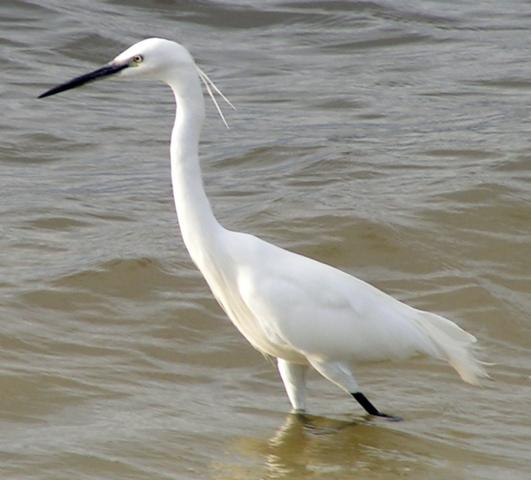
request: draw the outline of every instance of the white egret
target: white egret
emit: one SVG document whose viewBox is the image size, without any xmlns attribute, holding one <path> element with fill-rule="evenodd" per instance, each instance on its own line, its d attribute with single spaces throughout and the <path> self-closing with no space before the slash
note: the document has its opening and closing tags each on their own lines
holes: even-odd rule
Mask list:
<svg viewBox="0 0 531 480">
<path fill-rule="evenodd" d="M 163 81 L 172 88 L 177 104 L 175 121 L 171 137 L 171 173 L 174 199 L 182 236 L 191 257 L 204 276 L 214 296 L 236 327 L 255 348 L 266 355 L 277 359 L 278 369 L 294 411 L 305 411 L 305 382 L 307 370 L 311 366 L 323 376 L 354 397 L 370 415 L 394 418 L 381 412 L 363 395 L 350 367 L 360 362 L 401 359 L 421 354 L 447 361 L 467 383 L 477 384 L 487 373 L 474 355 L 474 337 L 446 318 L 408 306 L 359 279 L 330 266 L 270 244 L 254 236 L 225 229 L 214 217 L 203 187 L 198 155 L 198 145 L 204 117 L 204 99 L 201 86 L 201 79 L 215 102 L 212 90 L 221 94 L 210 79 L 198 68 L 189 52 L 178 43 L 158 38 L 151 38 L 139 42 L 127 49 L 104 67 L 60 85 L 42 94 L 39 98 L 55 94 L 104 77 L 145 78 Z"/>
</svg>

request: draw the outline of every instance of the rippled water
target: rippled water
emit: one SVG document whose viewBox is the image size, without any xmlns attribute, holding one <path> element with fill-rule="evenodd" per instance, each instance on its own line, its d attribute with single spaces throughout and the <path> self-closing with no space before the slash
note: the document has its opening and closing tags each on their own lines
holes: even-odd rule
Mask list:
<svg viewBox="0 0 531 480">
<path fill-rule="evenodd" d="M 0 6 L 0 56 L 2 63 L 0 138 L 0 296 L 0 475 L 2 479 L 220 479 L 305 478 L 526 479 L 531 477 L 531 357 L 531 248 L 531 123 L 531 17 L 528 4 L 516 1 L 379 1 L 145 2 L 137 0 L 6 0 Z M 400 423 L 369 421 L 349 398 L 316 375 L 310 379 L 310 418 L 293 417 L 274 366 L 252 349 L 225 318 L 190 261 L 178 233 L 169 180 L 168 143 L 174 101 L 166 87 L 153 84 L 104 82 L 41 102 L 34 98 L 46 88 L 103 64 L 134 41 L 154 35 L 182 41 L 237 106 L 237 112 L 227 112 L 231 128 L 227 132 L 210 107 L 202 144 L 202 161 L 208 193 L 221 222 L 340 267 L 415 305 L 445 314 L 479 337 L 494 380 L 481 389 L 464 385 L 446 365 L 425 361 L 360 366 L 356 371 L 361 384 L 376 404 L 406 419 Z"/>
</svg>

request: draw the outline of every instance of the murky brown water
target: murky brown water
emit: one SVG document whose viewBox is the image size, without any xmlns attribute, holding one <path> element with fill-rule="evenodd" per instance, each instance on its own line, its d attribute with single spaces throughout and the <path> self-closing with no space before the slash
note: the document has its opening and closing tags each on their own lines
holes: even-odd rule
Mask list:
<svg viewBox="0 0 531 480">
<path fill-rule="evenodd" d="M 531 274 L 531 11 L 525 2 L 347 1 L 188 2 L 121 0 L 4 0 L 0 6 L 0 56 L 2 63 L 0 141 L 0 478 L 5 479 L 352 479 L 526 479 L 531 478 Z M 448 315 L 480 338 L 494 380 L 482 389 L 466 386 L 448 367 L 428 360 L 358 367 L 359 380 L 377 405 L 406 418 L 402 423 L 368 421 L 348 396 L 315 375 L 310 381 L 310 418 L 305 422 L 288 414 L 289 405 L 274 367 L 244 341 L 221 312 L 183 249 L 173 209 L 169 178 L 168 139 L 173 113 L 172 97 L 163 85 L 105 82 L 43 102 L 35 99 L 45 88 L 102 64 L 133 42 L 153 34 L 183 42 L 239 109 L 228 113 L 232 130 L 226 131 L 211 107 L 202 146 L 206 185 L 219 219 L 230 228 L 244 230 L 345 269 L 412 304 Z"/>
</svg>

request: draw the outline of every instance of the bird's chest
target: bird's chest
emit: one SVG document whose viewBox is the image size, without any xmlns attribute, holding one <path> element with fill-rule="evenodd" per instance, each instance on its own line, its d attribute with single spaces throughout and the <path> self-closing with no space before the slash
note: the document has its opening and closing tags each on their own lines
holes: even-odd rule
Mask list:
<svg viewBox="0 0 531 480">
<path fill-rule="evenodd" d="M 244 301 L 239 291 L 236 280 L 232 275 L 230 271 L 225 271 L 219 268 L 214 268 L 211 263 L 208 271 L 202 271 L 205 278 L 214 296 L 229 318 L 240 332 L 251 344 L 254 348 L 267 355 L 288 360 L 299 361 L 301 356 L 287 345 L 275 338 L 261 323 L 253 314 Z"/>
</svg>

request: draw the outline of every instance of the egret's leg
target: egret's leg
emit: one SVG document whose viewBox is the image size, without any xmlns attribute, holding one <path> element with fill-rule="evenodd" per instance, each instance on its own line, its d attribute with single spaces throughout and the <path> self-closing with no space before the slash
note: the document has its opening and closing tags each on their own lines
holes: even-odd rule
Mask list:
<svg viewBox="0 0 531 480">
<path fill-rule="evenodd" d="M 277 361 L 278 368 L 288 396 L 294 410 L 298 412 L 301 412 L 305 410 L 306 374 L 308 367 L 307 365 L 296 364 L 288 362 L 285 360 L 278 358 Z"/>
<path fill-rule="evenodd" d="M 322 375 L 327 379 L 341 388 L 350 394 L 359 391 L 359 387 L 355 379 L 349 366 L 341 362 L 332 362 L 308 358 L 312 366 Z"/>
<path fill-rule="evenodd" d="M 360 390 L 349 366 L 340 362 L 329 362 L 313 359 L 309 359 L 312 366 L 322 375 L 330 381 L 337 385 L 348 393 L 352 395 L 365 410 L 365 411 L 371 415 L 388 418 L 394 420 L 400 420 L 400 418 L 391 416 L 381 412 L 370 402 Z"/>
</svg>

